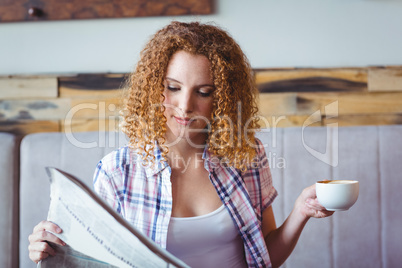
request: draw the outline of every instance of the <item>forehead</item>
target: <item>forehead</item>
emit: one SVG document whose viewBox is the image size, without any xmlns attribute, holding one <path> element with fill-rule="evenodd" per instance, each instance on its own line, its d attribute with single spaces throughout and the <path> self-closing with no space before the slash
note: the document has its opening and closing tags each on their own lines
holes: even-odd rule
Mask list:
<svg viewBox="0 0 402 268">
<path fill-rule="evenodd" d="M 211 65 L 209 60 L 205 56 L 197 54 L 193 54 L 188 52 L 183 51 L 179 51 L 174 53 L 170 60 L 168 64 L 167 72 L 167 76 L 173 75 L 177 76 L 178 75 L 180 76 L 188 74 L 201 76 L 206 75 L 210 78 L 210 71 Z"/>
</svg>

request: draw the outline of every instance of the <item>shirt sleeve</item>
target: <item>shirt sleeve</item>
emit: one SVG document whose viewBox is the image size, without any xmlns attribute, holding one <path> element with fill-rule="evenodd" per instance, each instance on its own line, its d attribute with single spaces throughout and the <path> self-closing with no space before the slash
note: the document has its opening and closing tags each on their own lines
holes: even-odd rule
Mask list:
<svg viewBox="0 0 402 268">
<path fill-rule="evenodd" d="M 94 190 L 98 195 L 116 211 L 120 214 L 122 214 L 121 208 L 121 204 L 119 201 L 117 193 L 117 188 L 113 180 L 111 175 L 108 173 L 102 160 L 101 160 L 96 167 L 93 180 Z"/>
<path fill-rule="evenodd" d="M 260 182 L 261 200 L 261 212 L 263 212 L 267 207 L 271 206 L 274 200 L 278 194 L 276 190 L 273 185 L 271 173 L 265 149 L 262 143 L 259 139 L 256 139 L 258 148 L 257 149 L 257 157 L 259 173 Z"/>
</svg>

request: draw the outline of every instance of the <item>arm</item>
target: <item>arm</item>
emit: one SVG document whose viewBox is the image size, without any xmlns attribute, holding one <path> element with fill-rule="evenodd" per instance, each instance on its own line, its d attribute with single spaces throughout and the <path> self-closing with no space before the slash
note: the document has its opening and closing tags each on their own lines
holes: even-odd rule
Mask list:
<svg viewBox="0 0 402 268">
<path fill-rule="evenodd" d="M 273 267 L 278 267 L 286 260 L 293 250 L 305 225 L 308 221 L 310 217 L 321 218 L 329 216 L 333 214 L 333 212 L 328 211 L 318 203 L 316 198 L 315 185 L 313 185 L 303 190 L 303 191 L 296 201 L 293 210 L 283 224 L 278 228 L 276 228 L 275 220 L 272 207 L 268 207 L 263 213 L 262 230 L 271 260 Z"/>
</svg>

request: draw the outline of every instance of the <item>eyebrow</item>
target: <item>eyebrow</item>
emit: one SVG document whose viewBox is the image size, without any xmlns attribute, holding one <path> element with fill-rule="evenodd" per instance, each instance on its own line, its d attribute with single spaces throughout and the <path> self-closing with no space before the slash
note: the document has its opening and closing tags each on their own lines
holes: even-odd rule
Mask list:
<svg viewBox="0 0 402 268">
<path fill-rule="evenodd" d="M 215 88 L 215 85 L 211 84 L 202 84 L 197 86 L 198 87 L 211 87 Z M 182 85 L 182 82 L 179 81 L 175 79 L 168 77 L 166 77 L 166 80 L 170 80 L 171 81 L 176 82 Z"/>
<path fill-rule="evenodd" d="M 166 80 L 170 80 L 176 82 L 180 84 L 183 84 L 181 82 L 177 80 L 172 78 L 166 77 Z"/>
</svg>

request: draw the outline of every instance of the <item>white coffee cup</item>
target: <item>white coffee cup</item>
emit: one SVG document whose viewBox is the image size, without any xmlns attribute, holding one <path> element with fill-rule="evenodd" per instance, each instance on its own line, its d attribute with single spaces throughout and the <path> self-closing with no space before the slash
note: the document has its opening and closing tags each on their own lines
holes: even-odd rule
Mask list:
<svg viewBox="0 0 402 268">
<path fill-rule="evenodd" d="M 358 198 L 359 192 L 359 182 L 354 180 L 329 180 L 325 181 L 316 181 L 316 192 L 317 198 L 320 204 L 330 211 L 334 211 L 347 210 L 354 205 Z"/>
</svg>

